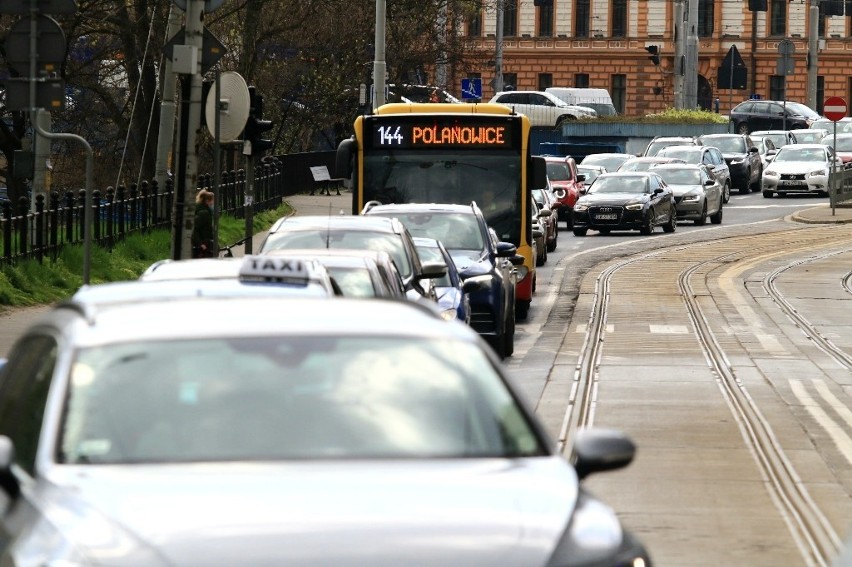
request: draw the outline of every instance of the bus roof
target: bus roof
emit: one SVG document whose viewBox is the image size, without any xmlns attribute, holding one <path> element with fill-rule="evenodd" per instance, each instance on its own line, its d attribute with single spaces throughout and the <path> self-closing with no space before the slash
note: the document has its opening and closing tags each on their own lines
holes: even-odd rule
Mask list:
<svg viewBox="0 0 852 567">
<path fill-rule="evenodd" d="M 438 113 L 442 114 L 451 113 L 482 114 L 487 114 L 508 115 L 517 114 L 510 108 L 504 105 L 487 103 L 460 104 L 446 103 L 389 103 L 379 107 L 374 114 L 431 113 Z"/>
</svg>

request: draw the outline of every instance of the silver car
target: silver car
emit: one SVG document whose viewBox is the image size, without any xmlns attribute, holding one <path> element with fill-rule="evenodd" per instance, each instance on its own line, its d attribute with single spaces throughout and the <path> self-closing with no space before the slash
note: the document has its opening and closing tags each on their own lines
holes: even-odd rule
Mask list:
<svg viewBox="0 0 852 567">
<path fill-rule="evenodd" d="M 589 429 L 576 435 L 573 467 L 560 453 L 518 394 L 488 346 L 467 325 L 441 320 L 436 308 L 415 302 L 390 300 L 232 297 L 117 303 L 104 307 L 96 303 L 72 302 L 56 306 L 19 337 L 0 373 L 0 564 L 7 565 L 427 565 L 438 566 L 650 565 L 646 550 L 622 525 L 613 511 L 589 494 L 579 482 L 589 473 L 623 467 L 631 461 L 636 447 L 619 433 Z"/>
<path fill-rule="evenodd" d="M 705 225 L 708 216 L 713 224 L 721 224 L 723 216 L 723 190 L 717 180 L 712 177 L 703 166 L 692 164 L 663 164 L 654 166 L 653 171 L 661 177 L 672 191 L 675 200 L 678 220 L 693 220 L 696 225 Z"/>
</svg>

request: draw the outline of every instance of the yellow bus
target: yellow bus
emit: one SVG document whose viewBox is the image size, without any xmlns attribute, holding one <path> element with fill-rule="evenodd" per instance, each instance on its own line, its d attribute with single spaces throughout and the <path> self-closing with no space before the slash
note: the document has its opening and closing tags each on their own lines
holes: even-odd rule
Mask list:
<svg viewBox="0 0 852 567">
<path fill-rule="evenodd" d="M 526 318 L 535 288 L 535 254 L 531 223 L 531 189 L 546 186 L 546 167 L 543 158 L 531 156 L 529 147 L 530 125 L 527 117 L 499 104 L 392 103 L 381 106 L 373 114 L 360 116 L 355 120 L 353 137 L 342 142 L 336 152 L 336 177 L 348 179 L 353 191 L 352 214 L 359 214 L 367 202 L 394 203 L 434 203 L 467 204 L 476 202 L 500 240 L 513 243 L 524 264 L 517 263 L 516 318 Z"/>
</svg>

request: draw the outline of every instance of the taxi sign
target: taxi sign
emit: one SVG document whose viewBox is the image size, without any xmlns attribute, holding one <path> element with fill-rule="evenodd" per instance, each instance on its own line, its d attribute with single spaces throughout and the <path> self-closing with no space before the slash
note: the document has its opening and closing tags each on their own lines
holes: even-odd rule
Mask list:
<svg viewBox="0 0 852 567">
<path fill-rule="evenodd" d="M 283 281 L 305 285 L 309 283 L 309 270 L 303 261 L 299 259 L 264 256 L 246 256 L 240 268 L 239 279 L 259 279 L 265 281 Z"/>
</svg>

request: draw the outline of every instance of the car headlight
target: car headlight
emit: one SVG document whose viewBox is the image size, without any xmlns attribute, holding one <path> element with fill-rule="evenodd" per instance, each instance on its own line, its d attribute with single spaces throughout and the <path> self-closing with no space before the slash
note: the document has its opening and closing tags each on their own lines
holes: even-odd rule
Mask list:
<svg viewBox="0 0 852 567">
<path fill-rule="evenodd" d="M 574 205 L 574 211 L 580 212 L 587 211 L 589 205 L 578 203 Z"/>
<path fill-rule="evenodd" d="M 442 319 L 448 321 L 453 320 L 457 318 L 457 311 L 454 307 L 450 309 L 446 309 L 441 311 L 440 315 Z"/>
<path fill-rule="evenodd" d="M 770 170 L 766 170 L 764 173 L 765 176 L 774 177 L 778 177 L 779 175 L 776 171 L 769 169 Z"/>
<path fill-rule="evenodd" d="M 581 491 L 578 500 L 577 505 L 568 527 L 564 532 L 548 562 L 548 567 L 570 567 L 582 565 L 623 565 L 633 567 L 646 567 L 647 554 L 642 545 L 625 532 L 614 512 L 604 504 Z"/>
<path fill-rule="evenodd" d="M 809 177 L 822 176 L 827 176 L 828 174 L 826 170 L 824 169 L 818 169 L 820 170 L 815 170 L 810 172 L 807 176 Z"/>
<path fill-rule="evenodd" d="M 700 199 L 700 195 L 696 194 L 687 194 L 682 197 L 681 202 L 698 202 Z"/>
<path fill-rule="evenodd" d="M 635 203 L 633 204 L 629 204 L 624 207 L 626 208 L 624 209 L 633 211 L 642 210 L 644 204 L 640 203 Z"/>
</svg>

